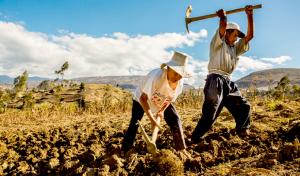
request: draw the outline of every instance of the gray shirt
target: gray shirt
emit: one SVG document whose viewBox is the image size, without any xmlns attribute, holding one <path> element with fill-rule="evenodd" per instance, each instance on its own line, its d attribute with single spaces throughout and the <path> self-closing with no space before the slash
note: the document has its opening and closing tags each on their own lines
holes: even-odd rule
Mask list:
<svg viewBox="0 0 300 176">
<path fill-rule="evenodd" d="M 230 75 L 236 67 L 239 57 L 237 57 L 241 55 L 244 53 L 249 50 L 249 43 L 245 45 L 245 39 L 243 38 L 237 41 L 234 45 L 235 46 L 229 46 L 225 41 L 225 35 L 222 39 L 221 37 L 220 39 L 219 30 L 217 30 L 210 44 L 210 58 L 208 66 L 208 69 L 209 73 L 214 73 L 219 74 L 230 77 Z"/>
</svg>

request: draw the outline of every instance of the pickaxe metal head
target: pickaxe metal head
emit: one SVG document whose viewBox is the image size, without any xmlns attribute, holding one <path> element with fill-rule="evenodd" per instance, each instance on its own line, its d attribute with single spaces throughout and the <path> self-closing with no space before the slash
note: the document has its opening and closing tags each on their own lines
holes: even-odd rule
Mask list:
<svg viewBox="0 0 300 176">
<path fill-rule="evenodd" d="M 192 7 L 193 6 L 189 5 L 186 11 L 185 18 L 186 29 L 189 34 L 189 30 L 188 25 L 191 21 L 190 18 L 189 18 L 192 11 Z"/>
</svg>

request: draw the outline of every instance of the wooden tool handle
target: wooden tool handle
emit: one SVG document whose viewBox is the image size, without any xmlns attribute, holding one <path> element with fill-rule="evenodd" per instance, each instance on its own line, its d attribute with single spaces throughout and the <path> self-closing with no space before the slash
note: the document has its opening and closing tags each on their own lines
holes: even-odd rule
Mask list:
<svg viewBox="0 0 300 176">
<path fill-rule="evenodd" d="M 139 120 L 137 122 L 142 132 L 142 134 L 144 138 L 146 141 L 146 143 L 150 143 L 151 141 L 149 137 L 145 131 Z"/>
<path fill-rule="evenodd" d="M 190 22 L 197 21 L 210 18 L 217 17 L 217 14 L 215 13 L 213 14 L 212 14 L 201 16 L 188 18 L 190 19 L 188 21 Z M 239 8 L 237 9 L 226 11 L 226 14 L 231 14 L 240 12 L 245 11 L 245 8 Z M 262 4 L 260 4 L 252 6 L 252 9 L 255 9 L 262 8 Z"/>
<path fill-rule="evenodd" d="M 239 9 L 229 10 L 231 11 L 226 11 L 226 14 L 231 14 L 239 12 L 245 11 L 246 8 L 237 8 Z M 251 10 L 252 9 L 257 9 L 262 8 L 262 4 L 257 4 L 259 5 L 252 6 Z"/>
</svg>

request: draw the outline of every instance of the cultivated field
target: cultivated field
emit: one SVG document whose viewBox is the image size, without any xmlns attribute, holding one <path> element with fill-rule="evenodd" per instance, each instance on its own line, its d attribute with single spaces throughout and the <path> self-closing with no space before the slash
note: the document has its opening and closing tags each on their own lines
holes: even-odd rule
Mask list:
<svg viewBox="0 0 300 176">
<path fill-rule="evenodd" d="M 300 135 L 300 100 L 299 95 L 286 96 L 279 99 L 268 95 L 256 94 L 248 96 L 252 106 L 252 116 L 251 135 L 243 139 L 239 138 L 234 131 L 235 124 L 231 115 L 224 109 L 213 127 L 206 136 L 205 141 L 199 144 L 189 146 L 188 151 L 192 154 L 192 159 L 187 159 L 183 157 L 173 149 L 173 143 L 170 130 L 164 121 L 157 142 L 158 152 L 155 156 L 148 153 L 140 131 L 137 135 L 134 149 L 124 156 L 120 155 L 120 148 L 124 133 L 129 123 L 131 115 L 131 96 L 130 92 L 108 85 L 92 85 L 85 85 L 84 90 L 70 89 L 63 89 L 46 92 L 33 92 L 18 108 L 7 108 L 7 104 L 1 108 L 0 121 L 0 175 L 177 175 L 280 175 L 300 175 L 300 145 L 299 141 Z M 182 119 L 185 135 L 188 140 L 201 115 L 201 108 L 203 97 L 201 90 L 193 90 L 183 93 L 175 105 Z M 142 120 L 148 134 L 151 134 L 148 118 Z"/>
</svg>

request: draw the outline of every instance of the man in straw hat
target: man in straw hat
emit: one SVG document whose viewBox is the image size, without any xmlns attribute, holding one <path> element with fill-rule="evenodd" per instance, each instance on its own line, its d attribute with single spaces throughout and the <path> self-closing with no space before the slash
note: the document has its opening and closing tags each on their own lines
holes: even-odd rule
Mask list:
<svg viewBox="0 0 300 176">
<path fill-rule="evenodd" d="M 202 110 L 202 116 L 192 134 L 192 142 L 195 143 L 202 141 L 204 135 L 211 127 L 224 106 L 230 111 L 234 118 L 236 123 L 236 131 L 238 135 L 243 136 L 249 135 L 250 119 L 250 104 L 242 96 L 236 84 L 230 80 L 230 75 L 236 67 L 239 58 L 237 57 L 249 50 L 249 42 L 253 37 L 253 33 L 254 29 L 253 25 L 253 11 L 250 6 L 246 6 L 246 12 L 248 20 L 248 30 L 246 35 L 240 31 L 240 27 L 235 23 L 227 22 L 226 12 L 222 9 L 216 12 L 219 18 L 220 18 L 219 27 L 210 44 L 210 58 L 208 68 L 209 73 L 207 77 L 204 89 L 205 99 Z M 242 39 L 237 41 L 238 37 Z"/>
<path fill-rule="evenodd" d="M 170 61 L 161 65 L 161 68 L 155 69 L 150 72 L 144 79 L 140 85 L 139 85 L 134 94 L 132 112 L 132 117 L 128 128 L 125 134 L 124 139 L 122 145 L 122 151 L 126 153 L 133 145 L 134 141 L 138 128 L 137 122 L 141 120 L 145 112 L 151 122 L 153 131 L 152 140 L 147 145 L 148 151 L 152 153 L 156 153 L 156 144 L 155 144 L 160 126 L 160 118 L 164 117 L 166 122 L 170 128 L 173 135 L 173 138 L 176 150 L 180 151 L 184 154 L 188 155 L 185 149 L 186 146 L 183 133 L 182 126 L 180 119 L 174 107 L 171 103 L 172 101 L 173 103 L 182 91 L 183 87 L 183 82 L 182 78 L 189 77 L 186 66 L 188 61 L 188 57 L 185 54 L 175 51 Z"/>
</svg>

